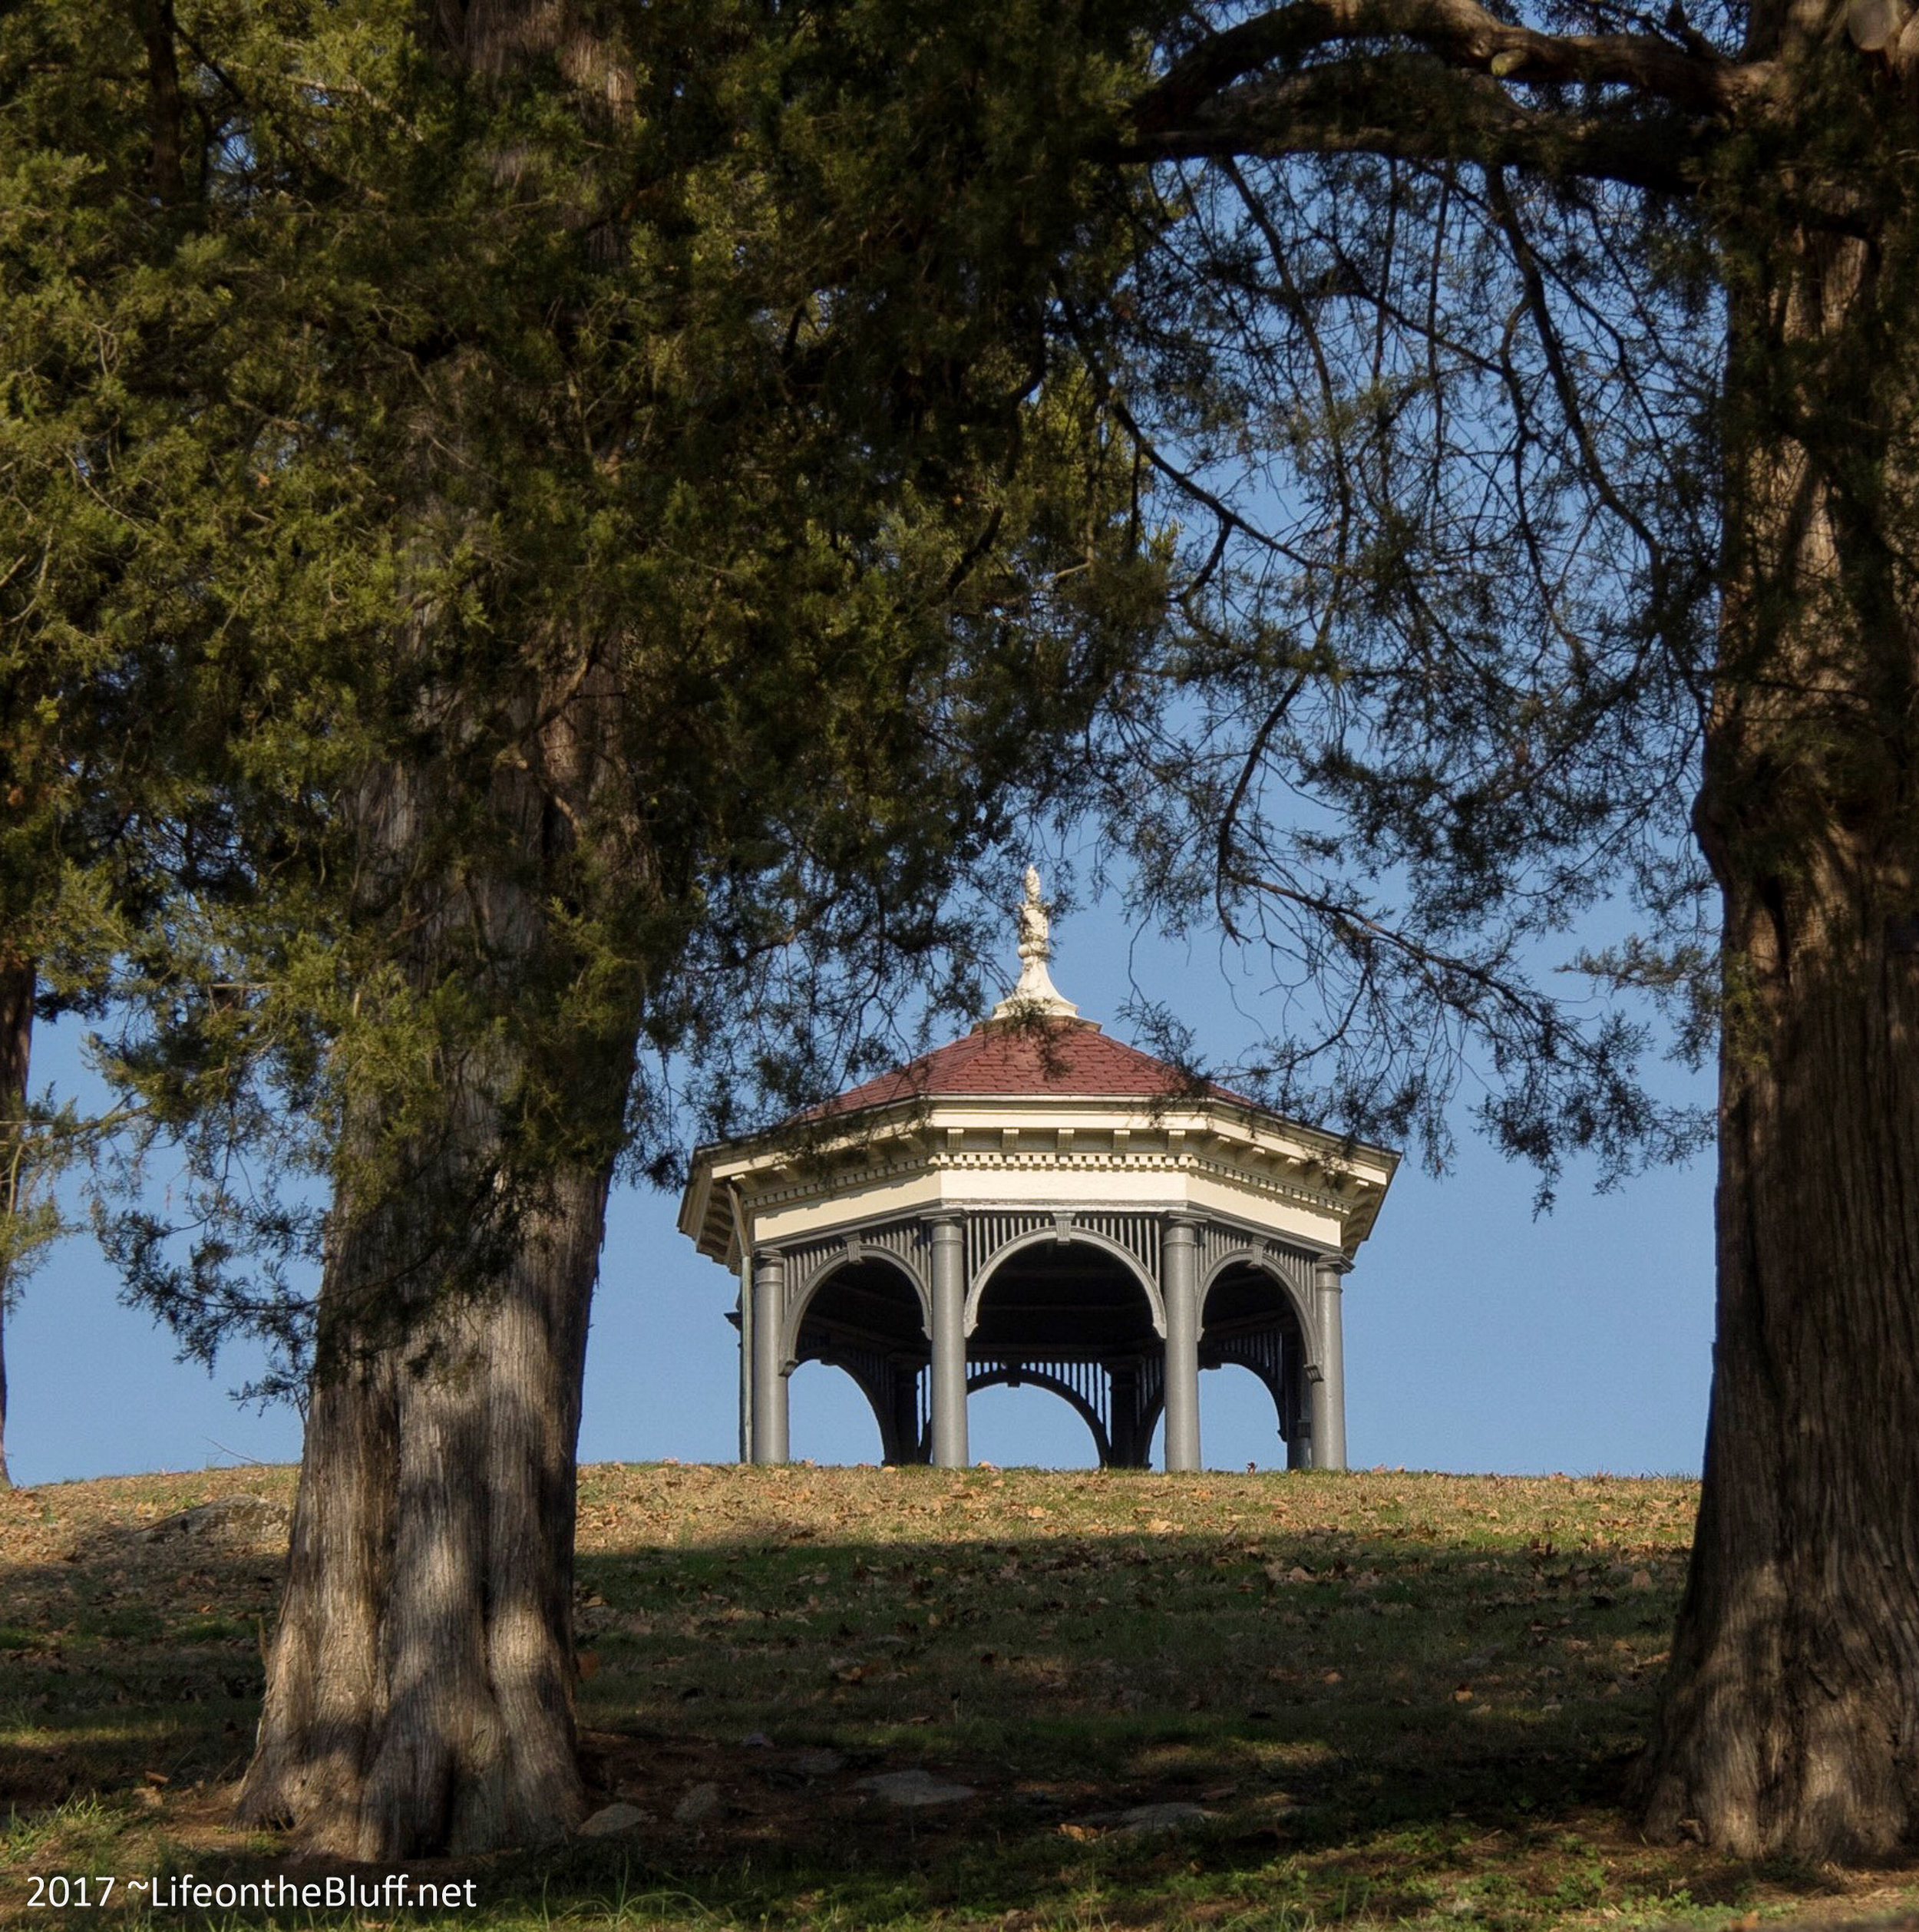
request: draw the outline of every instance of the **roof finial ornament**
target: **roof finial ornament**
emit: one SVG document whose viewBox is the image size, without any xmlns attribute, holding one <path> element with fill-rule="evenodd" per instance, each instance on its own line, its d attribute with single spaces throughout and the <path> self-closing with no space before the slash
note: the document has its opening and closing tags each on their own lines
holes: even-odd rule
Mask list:
<svg viewBox="0 0 1919 1932">
<path fill-rule="evenodd" d="M 1022 966 L 1019 981 L 1011 993 L 993 1009 L 994 1020 L 1031 1018 L 1076 1018 L 1078 1006 L 1064 999 L 1052 984 L 1048 969 L 1052 953 L 1049 912 L 1037 868 L 1029 864 L 1026 871 L 1024 897 L 1017 911 L 1018 953 Z"/>
</svg>

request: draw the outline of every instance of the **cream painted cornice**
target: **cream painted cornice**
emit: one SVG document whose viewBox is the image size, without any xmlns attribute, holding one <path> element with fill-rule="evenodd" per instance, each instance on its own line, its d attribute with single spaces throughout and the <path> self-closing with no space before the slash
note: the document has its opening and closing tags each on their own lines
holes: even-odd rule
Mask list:
<svg viewBox="0 0 1919 1932">
<path fill-rule="evenodd" d="M 1196 1184 L 1225 1190 L 1251 1208 L 1260 1200 L 1336 1224 L 1348 1252 L 1369 1235 L 1399 1156 L 1219 1097 L 1176 1096 L 1157 1102 L 1133 1097 L 943 1097 L 897 1102 L 840 1120 L 815 1121 L 697 1150 L 679 1217 L 681 1228 L 709 1257 L 736 1268 L 741 1240 L 731 1201 L 736 1190 L 748 1232 L 770 1214 L 784 1223 L 811 1204 L 808 1223 L 825 1229 L 941 1204 L 981 1206 L 980 1181 L 1003 1174 L 1014 1196 L 1029 1199 L 1039 1176 L 1055 1178 L 1047 1197 L 1073 1209 L 1143 1208 L 1163 1194 L 1167 1209 L 1185 1206 Z M 965 1144 L 987 1134 L 1000 1136 L 998 1146 Z"/>
</svg>

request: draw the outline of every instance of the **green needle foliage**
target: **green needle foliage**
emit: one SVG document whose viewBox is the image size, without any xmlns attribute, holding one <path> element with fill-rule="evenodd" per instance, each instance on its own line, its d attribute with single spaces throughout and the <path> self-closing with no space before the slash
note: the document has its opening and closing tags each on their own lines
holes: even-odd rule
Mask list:
<svg viewBox="0 0 1919 1932">
<path fill-rule="evenodd" d="M 1039 6 L 956 23 L 928 8 L 850 5 L 800 19 L 748 5 L 623 8 L 537 47 L 477 18 L 451 47 L 400 4 L 39 7 L 0 28 L 5 141 L 10 728 L 49 775 L 8 837 L 7 946 L 59 963 L 64 995 L 112 1015 L 110 1071 L 141 1111 L 121 1184 L 163 1144 L 189 1175 L 169 1220 L 123 1202 L 104 1220 L 132 1285 L 206 1351 L 239 1319 L 290 1345 L 298 1267 L 320 1253 L 326 1194 L 390 1200 L 438 1174 L 418 1242 L 482 1265 L 555 1164 L 623 1146 L 641 1168 L 671 1159 L 675 1116 L 656 1068 L 681 1054 L 705 1118 L 803 1095 L 894 1049 L 897 983 L 966 970 L 963 890 L 1036 808 L 1067 801 L 1079 770 L 1065 746 L 1118 672 L 1154 648 L 1165 558 L 1141 520 L 1137 462 L 1061 325 L 1123 273 L 1133 217 L 1124 188 L 1086 166 L 1131 70 L 1124 25 L 1069 29 Z M 483 1155 L 434 1167 L 457 1068 L 510 1064 L 505 1122 Z"/>
</svg>

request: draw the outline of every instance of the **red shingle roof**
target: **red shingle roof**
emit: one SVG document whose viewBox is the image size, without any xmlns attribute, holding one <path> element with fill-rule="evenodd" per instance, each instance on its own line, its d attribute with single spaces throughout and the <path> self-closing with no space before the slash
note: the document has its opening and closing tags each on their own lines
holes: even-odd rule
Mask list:
<svg viewBox="0 0 1919 1932">
<path fill-rule="evenodd" d="M 1163 1098 L 1197 1095 L 1252 1104 L 1212 1082 L 1194 1085 L 1177 1067 L 1105 1036 L 1095 1023 L 1065 1019 L 1040 1024 L 981 1022 L 967 1035 L 851 1089 L 817 1111 L 821 1114 L 841 1114 L 909 1099 L 960 1097 Z"/>
</svg>

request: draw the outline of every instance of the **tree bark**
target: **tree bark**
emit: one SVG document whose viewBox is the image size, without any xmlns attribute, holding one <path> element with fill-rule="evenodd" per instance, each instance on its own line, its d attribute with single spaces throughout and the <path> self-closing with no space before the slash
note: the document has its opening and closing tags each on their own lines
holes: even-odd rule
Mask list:
<svg viewBox="0 0 1919 1932">
<path fill-rule="evenodd" d="M 27 1103 L 31 1035 L 37 975 L 32 963 L 0 966 L 0 1156 L 6 1163 L 0 1177 L 0 1207 L 10 1219 L 21 1206 L 25 1149 L 23 1141 Z M 0 1491 L 12 1488 L 6 1454 L 8 1395 L 5 1342 L 14 1270 L 5 1255 L 0 1255 Z"/>
<path fill-rule="evenodd" d="M 294 1825 L 312 1848 L 372 1861 L 550 1841 L 579 1823 L 586 1800 L 575 1757 L 571 1623 L 576 1455 L 587 1317 L 607 1186 L 605 1167 L 561 1175 L 503 1278 L 474 1297 L 448 1303 L 399 1340 L 345 1344 L 339 1370 L 317 1381 L 310 1409 L 281 1616 L 272 1648 L 259 1743 L 240 1796 L 243 1818 Z M 328 1290 L 341 1297 L 381 1257 L 345 1255 Z"/>
<path fill-rule="evenodd" d="M 1919 597 L 1896 533 L 1914 527 L 1914 365 L 1884 246 L 1798 236 L 1733 289 L 1728 391 L 1728 550 L 1722 653 L 1696 820 L 1722 890 L 1726 1006 L 1720 1071 L 1717 1336 L 1701 1512 L 1663 1702 L 1639 1775 L 1646 1825 L 1656 1835 L 1693 1835 L 1739 1857 L 1883 1858 L 1919 1828 Z"/>
</svg>

